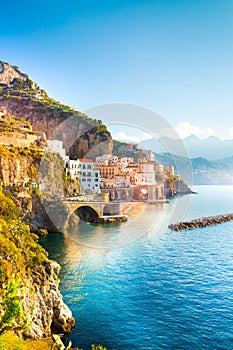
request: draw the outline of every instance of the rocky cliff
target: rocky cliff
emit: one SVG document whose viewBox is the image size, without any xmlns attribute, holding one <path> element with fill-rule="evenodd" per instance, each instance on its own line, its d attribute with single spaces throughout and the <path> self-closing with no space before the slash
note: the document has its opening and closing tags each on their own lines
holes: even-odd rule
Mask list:
<svg viewBox="0 0 233 350">
<path fill-rule="evenodd" d="M 10 185 L 22 185 L 29 182 L 39 183 L 40 178 L 39 173 L 37 169 L 42 155 L 42 151 L 35 149 L 27 149 L 17 148 L 12 145 L 8 147 L 4 145 L 0 145 L 0 180 L 3 184 Z"/>
<path fill-rule="evenodd" d="M 26 279 L 23 280 L 25 285 L 22 303 L 23 310 L 27 314 L 29 327 L 25 337 L 29 338 L 36 339 L 51 336 L 51 332 L 59 334 L 69 334 L 74 326 L 75 322 L 71 312 L 67 306 L 63 301 L 63 299 L 58 287 L 59 283 L 58 275 L 60 267 L 56 262 L 46 261 L 44 265 L 33 267 L 32 271 L 33 273 L 28 274 Z"/>
<path fill-rule="evenodd" d="M 28 226 L 18 217 L 18 209 L 14 201 L 9 196 L 2 193 L 0 188 L 0 296 L 0 301 L 1 305 L 0 314 L 0 334 L 10 330 L 27 338 L 37 339 L 41 337 L 51 336 L 51 332 L 60 333 L 69 333 L 74 326 L 74 321 L 71 312 L 64 303 L 58 288 L 59 282 L 58 276 L 59 270 L 59 265 L 49 260 L 45 251 L 37 242 L 38 238 L 35 234 L 31 233 Z"/>
<path fill-rule="evenodd" d="M 76 179 L 73 180 L 67 177 L 64 170 L 64 165 L 63 161 L 58 154 L 47 153 L 40 147 L 23 148 L 4 145 L 0 145 L 0 184 L 2 184 L 4 192 L 9 194 L 15 198 L 20 209 L 20 215 L 26 223 L 30 225 L 32 232 L 43 236 L 47 231 L 52 232 L 58 232 L 59 228 L 53 223 L 53 216 L 48 214 L 48 207 L 50 202 L 59 204 L 58 197 L 68 194 L 79 193 L 80 189 L 79 181 Z M 42 192 L 38 187 L 39 182 L 43 184 Z"/>
<path fill-rule="evenodd" d="M 82 157 L 92 150 L 94 151 L 93 156 L 98 155 L 99 146 L 102 153 L 112 153 L 112 141 L 110 133 L 101 122 L 90 118 L 78 111 L 53 99 L 48 97 L 47 93 L 43 90 L 26 75 L 21 73 L 17 67 L 4 63 L 0 63 L 0 106 L 5 114 L 12 114 L 31 123 L 34 130 L 45 132 L 48 138 L 63 140 L 67 153 L 73 158 Z"/>
<path fill-rule="evenodd" d="M 165 196 L 167 197 L 171 197 L 179 195 L 189 194 L 194 193 L 185 182 L 184 180 L 175 175 L 176 176 L 171 176 L 167 177 L 164 184 L 165 190 Z"/>
<path fill-rule="evenodd" d="M 9 84 L 16 78 L 21 79 L 25 81 L 29 77 L 25 74 L 22 74 L 17 66 L 12 66 L 6 63 L 7 62 L 0 61 L 0 75 L 1 79 L 0 82 L 3 84 Z"/>
</svg>

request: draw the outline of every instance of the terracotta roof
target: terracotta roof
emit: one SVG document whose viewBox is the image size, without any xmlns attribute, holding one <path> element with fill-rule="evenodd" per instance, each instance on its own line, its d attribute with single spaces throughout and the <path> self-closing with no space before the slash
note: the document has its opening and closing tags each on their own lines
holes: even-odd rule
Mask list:
<svg viewBox="0 0 233 350">
<path fill-rule="evenodd" d="M 139 167 L 139 165 L 137 164 L 130 164 L 125 168 L 132 168 Z"/>
<path fill-rule="evenodd" d="M 79 158 L 77 159 L 81 162 L 93 162 L 91 163 L 95 162 L 91 159 Z"/>
</svg>

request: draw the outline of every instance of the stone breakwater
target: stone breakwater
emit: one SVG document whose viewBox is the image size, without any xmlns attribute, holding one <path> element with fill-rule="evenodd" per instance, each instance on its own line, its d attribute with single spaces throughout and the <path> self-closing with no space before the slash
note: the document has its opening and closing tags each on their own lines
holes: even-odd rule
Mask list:
<svg viewBox="0 0 233 350">
<path fill-rule="evenodd" d="M 210 226 L 213 225 L 220 224 L 224 222 L 232 221 L 233 219 L 233 213 L 229 213 L 231 214 L 225 214 L 213 216 L 204 217 L 188 221 L 180 222 L 173 224 L 171 224 L 168 226 L 171 230 L 178 231 L 184 230 L 197 228 Z"/>
</svg>

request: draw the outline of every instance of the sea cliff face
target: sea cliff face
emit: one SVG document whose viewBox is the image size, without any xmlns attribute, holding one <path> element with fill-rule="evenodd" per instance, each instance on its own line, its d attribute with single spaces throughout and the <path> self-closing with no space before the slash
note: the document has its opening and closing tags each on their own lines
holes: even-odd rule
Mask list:
<svg viewBox="0 0 233 350">
<path fill-rule="evenodd" d="M 57 333 L 69 333 L 74 325 L 74 320 L 71 312 L 67 306 L 63 301 L 62 296 L 59 290 L 59 281 L 58 274 L 60 268 L 58 264 L 47 259 L 45 252 L 41 263 L 34 263 L 40 254 L 41 247 L 35 242 L 33 242 L 33 235 L 25 226 L 21 226 L 24 233 L 24 238 L 20 238 L 20 242 L 19 247 L 23 246 L 22 250 L 17 248 L 18 243 L 14 241 L 17 236 L 7 230 L 7 226 L 12 227 L 18 219 L 14 219 L 12 224 L 11 217 L 15 214 L 8 204 L 10 217 L 6 221 L 6 216 L 3 212 L 4 202 L 0 197 L 0 230 L 2 239 L 6 235 L 7 239 L 0 243 L 0 271 L 2 262 L 6 261 L 6 264 L 11 264 L 11 274 L 16 273 L 21 279 L 23 289 L 21 304 L 24 312 L 27 316 L 27 330 L 23 333 L 24 337 L 35 339 L 50 336 L 52 332 Z M 17 202 L 20 215 L 26 223 L 30 224 L 32 231 L 39 234 L 43 234 L 48 230 L 55 230 L 54 226 L 44 209 L 41 197 L 38 191 L 34 192 L 32 188 L 28 185 L 24 186 L 24 182 L 35 183 L 40 183 L 40 175 L 38 168 L 43 154 L 40 148 L 24 149 L 11 146 L 0 145 L 0 177 L 4 191 L 8 197 L 12 197 Z M 36 249 L 35 256 L 30 263 L 30 267 L 23 272 L 24 266 L 18 270 L 17 269 L 25 258 L 25 252 L 31 250 L 31 246 Z M 77 189 L 78 183 L 71 184 L 67 183 L 69 190 L 73 190 L 73 186 Z M 7 245 L 15 245 L 15 252 L 11 250 L 7 252 Z M 0 302 L 1 297 L 4 293 L 0 283 Z M 5 222 L 2 226 L 1 213 Z M 12 254 L 17 261 L 12 261 Z M 28 256 L 24 264 L 28 264 Z M 0 196 L 4 199 L 4 195 L 0 193 Z M 19 336 L 21 331 L 16 331 Z M 61 161 L 58 156 L 57 162 Z M 0 314 L 0 325 L 1 323 L 1 312 Z M 3 287 L 7 285 L 5 281 Z M 16 320 L 16 327 L 18 324 Z"/>
<path fill-rule="evenodd" d="M 164 186 L 165 190 L 165 196 L 167 197 L 171 197 L 179 195 L 189 194 L 193 193 L 193 192 L 185 182 L 184 180 L 176 176 L 171 176 L 165 180 Z"/>
<path fill-rule="evenodd" d="M 0 313 L 0 334 L 10 330 L 27 338 L 37 339 L 46 336 L 50 336 L 52 332 L 57 333 L 69 333 L 74 326 L 74 321 L 71 312 L 64 303 L 58 288 L 59 282 L 58 275 L 60 266 L 58 264 L 48 259 L 46 251 L 38 244 L 38 237 L 30 231 L 29 227 L 18 216 L 18 207 L 12 199 L 0 189 L 0 297 L 1 306 Z"/>
<path fill-rule="evenodd" d="M 75 323 L 72 313 L 64 302 L 61 294 L 59 290 L 59 283 L 58 274 L 61 267 L 55 262 L 47 261 L 43 267 L 37 267 L 33 268 L 32 273 L 24 280 L 25 286 L 25 292 L 22 304 L 24 312 L 28 314 L 28 319 L 29 325 L 26 337 L 34 339 L 51 336 L 51 332 L 62 334 L 66 334 L 70 333 Z"/>
</svg>

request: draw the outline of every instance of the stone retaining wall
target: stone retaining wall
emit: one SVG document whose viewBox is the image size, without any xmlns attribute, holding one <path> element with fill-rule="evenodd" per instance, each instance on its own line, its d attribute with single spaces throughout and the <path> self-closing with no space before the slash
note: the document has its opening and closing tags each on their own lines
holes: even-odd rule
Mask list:
<svg viewBox="0 0 233 350">
<path fill-rule="evenodd" d="M 24 134 L 26 135 L 20 135 L 17 137 L 5 135 L 0 135 L 0 144 L 10 145 L 14 145 L 16 147 L 30 147 L 33 143 L 39 139 L 39 136 L 37 135 L 31 134 L 33 135 Z"/>
</svg>

